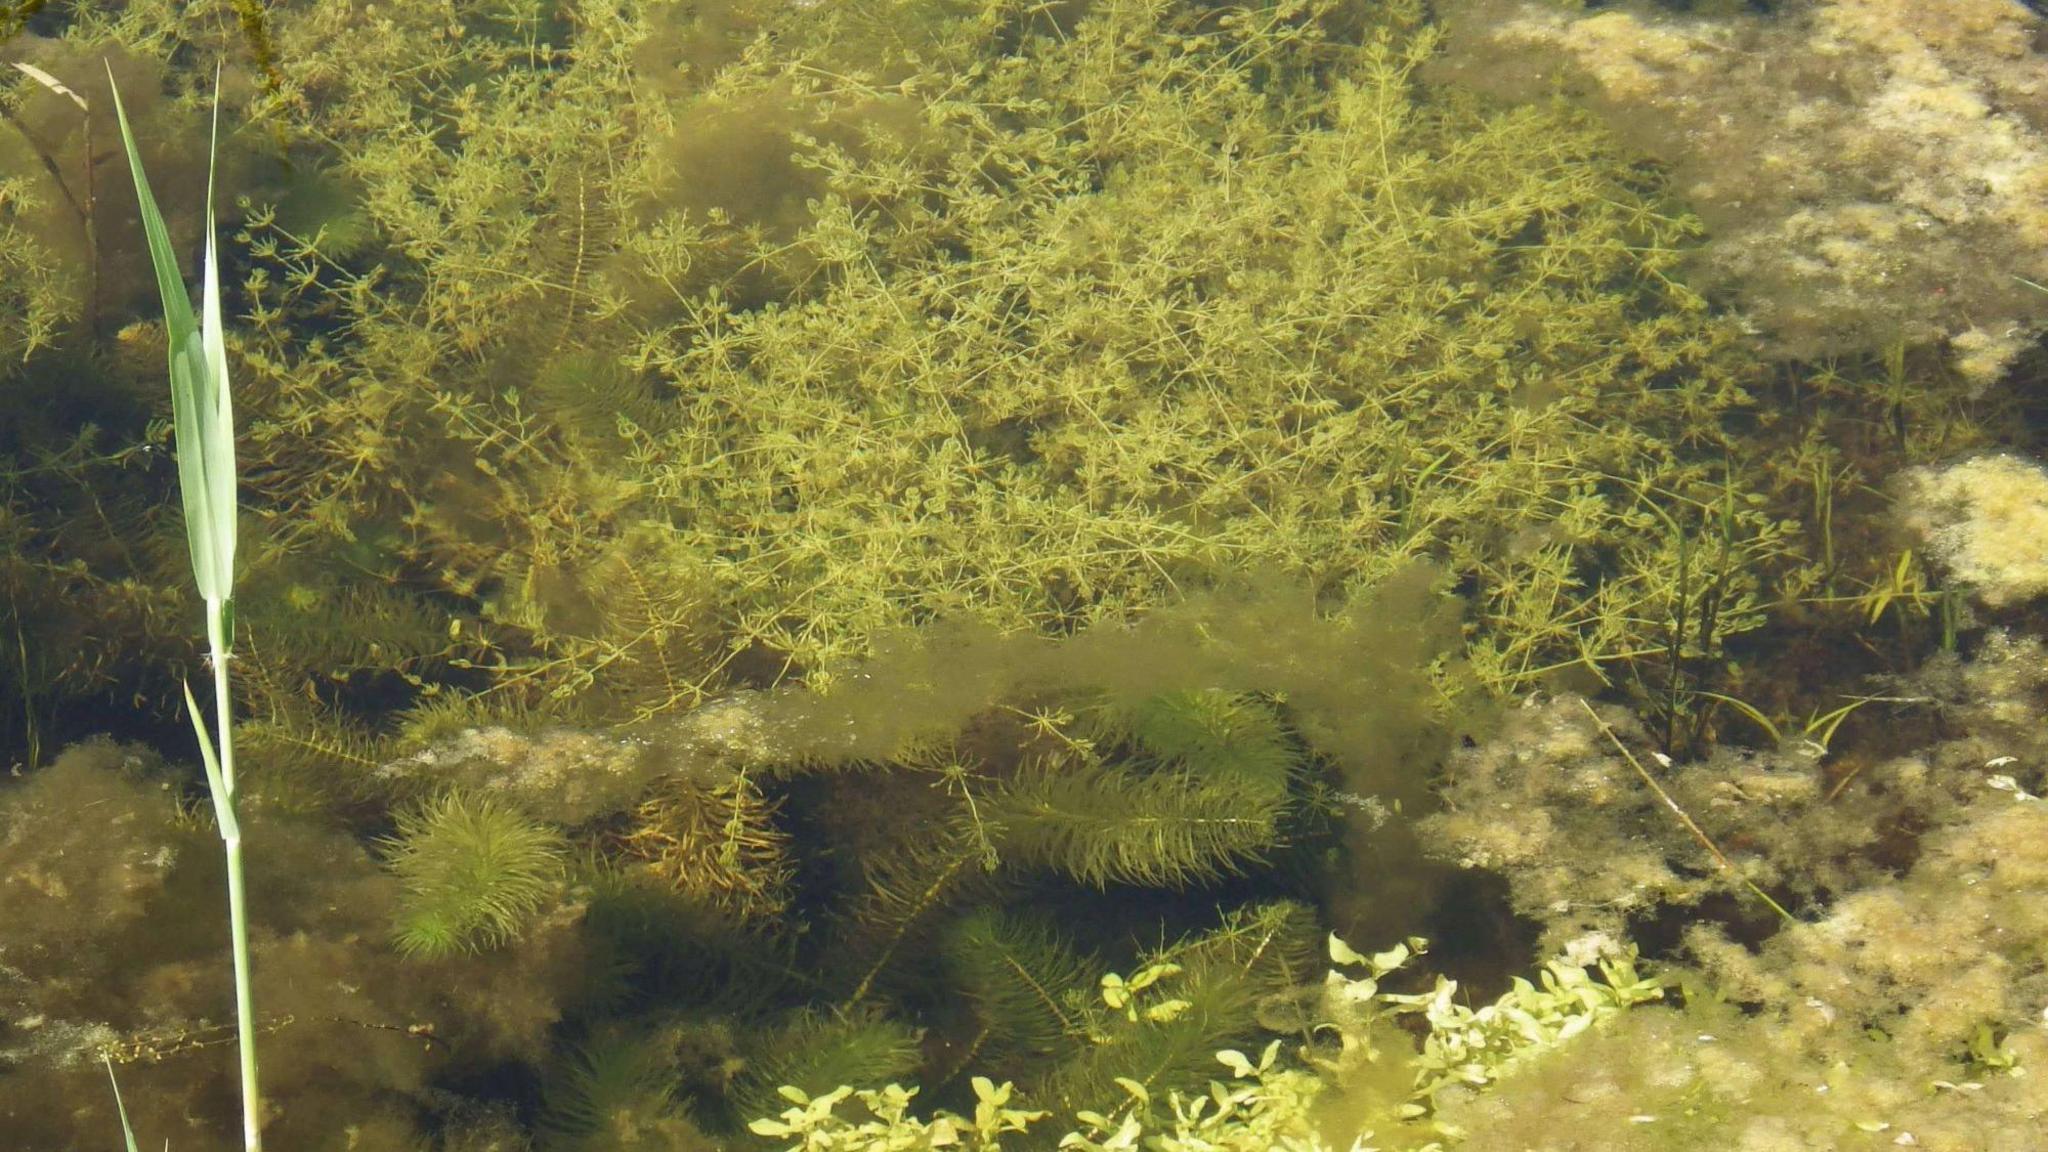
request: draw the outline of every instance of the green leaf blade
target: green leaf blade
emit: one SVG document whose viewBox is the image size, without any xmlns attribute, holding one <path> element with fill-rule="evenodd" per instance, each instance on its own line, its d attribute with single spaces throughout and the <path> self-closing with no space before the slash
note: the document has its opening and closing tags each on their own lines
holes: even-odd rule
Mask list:
<svg viewBox="0 0 2048 1152">
<path fill-rule="evenodd" d="M 113 99 L 136 190 L 140 214 L 165 317 L 180 490 L 195 581 L 202 597 L 211 603 L 223 602 L 231 596 L 236 538 L 236 471 L 212 203 L 213 171 L 210 158 L 202 314 L 197 316 L 180 272 L 168 229 L 153 195 L 117 87 Z"/>
</svg>

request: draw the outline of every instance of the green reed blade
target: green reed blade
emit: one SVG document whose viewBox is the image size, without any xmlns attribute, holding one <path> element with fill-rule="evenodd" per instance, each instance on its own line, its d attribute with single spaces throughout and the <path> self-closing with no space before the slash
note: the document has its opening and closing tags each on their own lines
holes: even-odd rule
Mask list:
<svg viewBox="0 0 2048 1152">
<path fill-rule="evenodd" d="M 236 538 L 236 464 L 218 283 L 218 264 L 213 215 L 213 156 L 210 150 L 202 311 L 197 316 L 181 276 L 167 228 L 151 189 L 117 88 L 114 103 L 137 194 L 141 218 L 162 302 L 168 341 L 176 451 L 189 548 L 198 591 L 210 603 L 225 603 L 231 596 Z M 218 107 L 215 103 L 214 140 L 217 149 Z"/>
<path fill-rule="evenodd" d="M 149 186 L 130 124 L 115 85 L 114 102 L 163 307 L 168 343 L 179 487 L 195 581 L 204 603 L 214 692 L 216 737 L 209 741 L 197 704 L 187 688 L 186 701 L 198 741 L 226 858 L 245 1152 L 261 1152 L 261 1111 L 255 1038 L 246 893 L 237 807 L 229 665 L 233 628 L 233 584 L 237 520 L 237 482 L 213 206 L 218 143 L 219 74 L 217 70 L 205 220 L 206 242 L 201 270 L 202 300 L 197 316 L 180 273 L 167 228 Z"/>
<path fill-rule="evenodd" d="M 116 1103 L 127 1152 L 139 1152 L 138 1145 L 132 1127 L 125 1111 L 125 1105 L 122 1100 L 111 1060 L 103 1057 L 109 1076 Z"/>
</svg>

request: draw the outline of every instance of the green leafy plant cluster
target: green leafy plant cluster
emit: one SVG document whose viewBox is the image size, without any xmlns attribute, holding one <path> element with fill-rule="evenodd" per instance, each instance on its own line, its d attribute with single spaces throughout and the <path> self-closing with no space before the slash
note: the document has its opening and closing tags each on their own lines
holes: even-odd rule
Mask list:
<svg viewBox="0 0 2048 1152">
<path fill-rule="evenodd" d="M 0 181 L 0 282 L 6 285 L 0 292 L 0 355 L 11 361 L 25 361 L 50 342 L 75 317 L 70 296 L 64 289 L 63 272 L 21 224 L 22 211 L 37 204 L 25 178 L 11 177 Z"/>
<path fill-rule="evenodd" d="M 1519 976 L 1495 1002 L 1474 1008 L 1460 1000 L 1456 981 L 1439 976 L 1432 991 L 1415 995 L 1381 992 L 1379 982 L 1424 948 L 1418 941 L 1368 956 L 1359 954 L 1332 936 L 1330 957 L 1340 966 L 1365 969 L 1363 977 L 1332 972 L 1324 1000 L 1343 1045 L 1337 1063 L 1357 1056 L 1360 1041 L 1389 1011 L 1417 1015 L 1427 1026 L 1426 1038 L 1415 1064 L 1415 1099 L 1427 1102 L 1449 1086 L 1481 1087 L 1503 1076 L 1513 1067 L 1635 1005 L 1663 998 L 1663 982 L 1638 974 L 1633 948 L 1610 948 L 1590 966 L 1561 958 L 1545 964 L 1537 984 Z M 1426 1111 L 1419 1103 L 1410 1107 L 1414 1116 Z"/>
<path fill-rule="evenodd" d="M 389 865 L 404 886 L 405 896 L 395 938 L 398 948 L 409 955 L 441 956 L 496 947 L 516 938 L 559 883 L 564 845 L 559 834 L 494 798 L 453 792 L 397 814 L 396 833 L 387 843 Z"/>
<path fill-rule="evenodd" d="M 732 1131 L 776 1106 L 779 1087 L 816 1091 L 918 1078 L 950 1091 L 972 1072 L 1000 1074 L 1068 1110 L 1103 1099 L 1123 1079 L 1167 1089 L 1200 1083 L 1212 1051 L 1258 1031 L 1262 1001 L 1287 995 L 1313 970 L 1314 918 L 1302 903 L 1272 900 L 1174 917 L 1175 943 L 1145 948 L 1151 981 L 1174 975 L 1172 1006 L 1104 1006 L 1094 974 L 1139 942 L 1146 920 L 1101 922 L 1085 938 L 1053 930 L 1043 905 L 1121 899 L 1149 891 L 1161 900 L 1220 879 L 1249 880 L 1309 822 L 1310 765 L 1298 738 L 1267 699 L 1225 690 L 1178 690 L 1132 699 L 1070 691 L 1022 707 L 993 702 L 967 716 L 971 729 L 936 740 L 928 727 L 892 761 L 834 762 L 847 725 L 819 716 L 818 746 L 787 742 L 743 776 L 779 803 L 723 807 L 724 825 L 698 827 L 681 851 L 717 873 L 708 880 L 635 852 L 646 811 L 604 809 L 566 834 L 523 815 L 521 803 L 547 803 L 567 772 L 606 772 L 603 762 L 554 758 L 608 743 L 498 731 L 438 746 L 421 763 L 458 786 L 402 808 L 383 855 L 399 886 L 397 946 L 415 959 L 447 959 L 496 949 L 534 928 L 536 913 L 558 893 L 577 908 L 595 957 L 592 993 L 560 1025 L 567 1049 L 547 1075 L 560 1102 L 547 1126 L 576 1147 L 594 1132 L 590 1111 L 630 1118 L 636 1130 Z M 795 711 L 851 706 L 862 724 L 879 718 L 852 702 L 793 688 L 755 706 L 751 722 L 706 709 L 706 723 L 800 735 Z M 747 849 L 781 838 L 768 870 L 785 895 L 773 909 L 733 902 L 726 879 L 755 875 Z M 727 795 L 732 779 L 674 767 L 653 784 L 666 805 Z M 571 843 L 597 854 L 628 853 L 565 870 Z M 503 763 L 494 774 L 465 756 L 484 746 Z M 873 675 L 898 677 L 919 661 L 908 658 Z"/>
<path fill-rule="evenodd" d="M 1288 570 L 1337 599 L 1424 555 L 1442 561 L 1474 601 L 1473 666 L 1488 687 L 1507 690 L 1564 664 L 1602 668 L 1663 655 L 1706 578 L 1673 524 L 1714 524 L 1714 637 L 1677 644 L 1687 654 L 1755 625 L 1771 587 L 1801 560 L 1780 489 L 1731 430 L 1757 377 L 1737 338 L 1676 276 L 1696 227 L 1590 125 L 1555 109 L 1489 110 L 1416 82 L 1437 41 L 1414 3 L 1380 5 L 1361 25 L 1318 0 L 1214 9 L 1122 0 L 1066 15 L 1011 2 L 897 3 L 800 12 L 735 5 L 716 21 L 671 4 L 587 0 L 559 11 L 314 5 L 271 13 L 272 61 L 241 65 L 250 116 L 283 134 L 288 168 L 251 132 L 234 162 L 254 177 L 232 349 L 248 413 L 250 699 L 266 751 L 347 766 L 367 749 L 336 722 L 398 701 L 497 712 L 637 720 L 690 706 L 732 678 L 829 680 L 888 630 L 951 614 L 1052 633 L 1137 613 L 1231 568 Z M 246 58 L 237 29 L 195 27 L 175 4 L 143 0 L 75 23 L 68 52 L 109 43 Z M 738 169 L 772 184 L 721 192 Z"/>
<path fill-rule="evenodd" d="M 748 1125 L 755 1134 L 773 1138 L 797 1138 L 791 1148 L 807 1151 L 842 1148 L 882 1152 L 956 1146 L 978 1152 L 1000 1149 L 1003 1134 L 1026 1131 L 1032 1122 L 1044 1118 L 1045 1112 L 1008 1107 L 1014 1090 L 1008 1083 L 998 1086 L 984 1077 L 976 1077 L 972 1083 L 978 1101 L 972 1121 L 943 1113 L 927 1123 L 910 1114 L 910 1104 L 917 1091 L 897 1086 L 857 1091 L 843 1086 L 815 1098 L 797 1088 L 784 1088 L 782 1097 L 794 1106 L 777 1119 L 756 1119 Z M 856 1097 L 872 1118 L 854 1123 L 834 1116 L 834 1108 L 850 1096 Z"/>
<path fill-rule="evenodd" d="M 1284 823 L 1301 797 L 1285 785 L 1298 754 L 1282 743 L 1271 711 L 1249 700 L 1218 696 L 1207 706 L 1237 719 L 1241 729 L 1209 744 L 1202 756 L 1147 762 L 1148 747 L 1139 733 L 1134 747 L 1082 738 L 1047 715 L 1015 728 L 1019 753 L 986 764 L 949 754 L 934 769 L 949 799 L 933 810 L 934 826 L 884 829 L 863 857 L 862 888 L 849 913 L 852 953 L 866 964 L 853 995 L 862 1000 L 908 944 L 927 939 L 952 911 L 991 895 L 1003 881 L 1060 876 L 1091 888 L 1183 889 L 1250 872 L 1285 841 Z M 983 1007 L 1017 1006 L 1017 995 L 1049 1009 L 1074 966 L 1057 945 L 1026 926 L 976 919 L 954 924 L 946 952 L 962 975 L 996 978 L 968 994 Z M 1019 1040 L 1033 1035 L 1034 1023 L 998 1016 L 985 1020 L 981 1035 Z M 1033 975 L 1033 991 L 999 988 L 1007 977 L 986 967 L 990 962 Z M 1272 774 L 1253 781 L 1228 771 L 1228 765 L 1263 762 Z M 1190 696 L 1140 705 L 1140 714 L 1186 707 Z M 1285 915 L 1267 929 L 1285 939 Z M 1021 962 L 1028 955 L 1045 966 Z"/>
<path fill-rule="evenodd" d="M 838 1089 L 815 1098 L 793 1089 L 785 1097 L 795 1105 L 775 1119 L 759 1119 L 750 1127 L 759 1135 L 796 1142 L 785 1145 L 790 1152 L 823 1152 L 826 1148 L 859 1152 L 902 1152 L 952 1146 L 982 1152 L 1022 1146 L 1019 1138 L 1003 1143 L 1004 1135 L 1029 1132 L 1031 1125 L 1047 1116 L 1043 1111 L 1009 1107 L 1013 1086 L 977 1077 L 973 1085 L 980 1099 L 972 1119 L 942 1111 L 925 1121 L 909 1111 L 917 1090 L 894 1085 L 879 1089 Z M 1155 1132 L 1134 1121 L 1121 1124 L 1105 1138 L 1070 1131 L 1058 1146 L 1104 1152 L 1144 1148 L 1167 1152 L 1338 1152 L 1377 1152 L 1361 1138 L 1346 1146 L 1325 1141 L 1310 1118 L 1320 1082 L 1309 1072 L 1271 1069 L 1280 1044 L 1276 1040 L 1245 1079 L 1228 1085 L 1212 1081 L 1208 1094 L 1173 1098 L 1173 1120 Z M 834 1110 L 850 1097 L 867 1110 L 867 1118 L 842 1117 Z"/>
<path fill-rule="evenodd" d="M 1459 1142 L 1461 1133 L 1431 1122 L 1431 1101 L 1448 1084 L 1479 1089 L 1636 1005 L 1662 998 L 1662 982 L 1637 975 L 1632 951 L 1620 950 L 1597 961 L 1597 972 L 1562 958 L 1545 965 L 1539 985 L 1520 978 L 1498 1000 L 1475 1008 L 1459 1002 L 1456 983 L 1440 977 L 1430 993 L 1396 994 L 1380 987 L 1427 947 L 1417 939 L 1371 955 L 1359 954 L 1333 935 L 1328 942 L 1330 959 L 1340 967 L 1328 975 L 1309 1042 L 1294 1057 L 1282 1058 L 1283 1040 L 1270 1040 L 1256 1059 L 1229 1047 L 1204 1056 L 1231 1073 L 1197 1091 L 1130 1076 L 1116 1076 L 1103 1098 L 1121 1095 L 1123 1104 L 1107 1111 L 1086 1107 L 1061 1111 L 1079 1124 L 1058 1139 L 1058 1148 L 1097 1152 L 1324 1152 L 1344 1147 L 1363 1152 L 1383 1147 L 1441 1150 Z M 788 1086 L 780 1094 L 791 1106 L 749 1124 L 753 1133 L 787 1142 L 789 1152 L 840 1149 L 864 1152 L 957 1145 L 982 1150 L 1036 1146 L 1031 1128 L 1049 1113 L 1020 1106 L 1034 1097 L 984 1077 L 974 1077 L 975 1113 L 971 1119 L 941 1110 L 922 1120 L 909 1112 L 916 1090 L 895 1085 L 858 1091 L 846 1085 L 818 1095 Z M 1176 963 L 1159 960 L 1124 978 L 1112 973 L 1101 978 L 1098 1017 L 1137 1025 L 1163 1025 L 1197 1009 L 1182 995 L 1184 970 Z M 1412 1075 L 1408 1092 L 1375 1099 L 1369 1091 L 1333 1111 L 1330 1103 L 1390 1067 Z M 1407 1014 L 1421 1017 L 1421 1045 L 1393 1023 Z M 834 1110 L 851 1096 L 868 1112 L 865 1118 L 840 1117 Z M 1098 1033 L 1093 1042 L 1113 1046 L 1117 1039 Z"/>
</svg>

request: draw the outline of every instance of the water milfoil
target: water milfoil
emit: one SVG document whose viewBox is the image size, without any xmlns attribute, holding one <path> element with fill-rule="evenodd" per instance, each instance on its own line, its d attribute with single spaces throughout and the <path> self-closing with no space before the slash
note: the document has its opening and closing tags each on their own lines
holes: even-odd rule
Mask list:
<svg viewBox="0 0 2048 1152">
<path fill-rule="evenodd" d="M 451 792 L 398 815 L 396 836 L 387 841 L 391 869 L 401 878 L 405 893 L 395 937 L 398 948 L 410 956 L 437 957 L 491 950 L 517 937 L 554 891 L 561 871 L 564 845 L 560 834 L 496 798 Z"/>
</svg>

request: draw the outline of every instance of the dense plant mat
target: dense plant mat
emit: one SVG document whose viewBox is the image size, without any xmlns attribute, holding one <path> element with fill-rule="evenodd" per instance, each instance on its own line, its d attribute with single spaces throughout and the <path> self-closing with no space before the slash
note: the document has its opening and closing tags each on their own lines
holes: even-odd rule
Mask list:
<svg viewBox="0 0 2048 1152">
<path fill-rule="evenodd" d="M 1838 570 L 1812 539 L 1810 517 L 1856 487 L 1861 448 L 1790 426 L 1740 335 L 1678 277 L 1698 226 L 1592 124 L 1557 107 L 1489 108 L 1414 81 L 1437 41 L 1415 4 L 1215 8 L 1117 2 L 1058 12 L 999 3 L 716 8 L 602 2 L 521 13 L 455 5 L 303 5 L 270 13 L 261 67 L 236 26 L 145 3 L 78 14 L 59 39 L 22 41 L 51 73 L 83 89 L 104 54 L 131 77 L 150 166 L 173 188 L 194 174 L 176 144 L 199 128 L 191 77 L 156 62 L 184 46 L 228 65 L 228 169 L 247 192 L 231 355 L 246 424 L 248 702 L 288 746 L 346 763 L 366 749 L 338 720 L 421 713 L 640 719 L 697 703 L 729 682 L 828 681 L 890 629 L 953 615 L 1049 633 L 1139 613 L 1233 569 L 1286 573 L 1335 601 L 1427 556 L 1472 604 L 1467 656 L 1479 684 L 1503 692 L 1561 668 L 1697 660 Z M 23 79 L 0 245 L 25 328 L 7 330 L 10 387 L 31 400 L 5 447 L 7 578 L 24 717 L 97 693 L 167 697 L 161 670 L 184 653 L 156 456 L 138 446 L 162 336 L 129 316 L 147 269 L 109 197 L 75 212 L 64 196 L 108 174 L 83 156 L 100 116 Z M 1970 436 L 1934 401 L 1910 402 L 1913 435 Z"/>
</svg>

